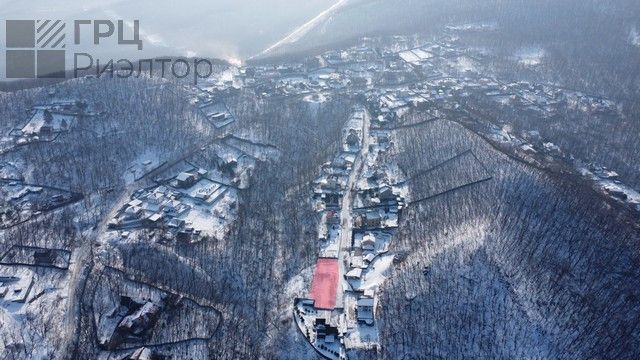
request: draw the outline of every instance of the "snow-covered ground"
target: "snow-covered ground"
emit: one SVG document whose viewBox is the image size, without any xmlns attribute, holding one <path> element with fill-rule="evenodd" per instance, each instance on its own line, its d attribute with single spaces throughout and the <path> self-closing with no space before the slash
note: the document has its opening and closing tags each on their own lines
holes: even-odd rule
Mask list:
<svg viewBox="0 0 640 360">
<path fill-rule="evenodd" d="M 216 202 L 213 207 L 205 206 L 194 202 L 190 204 L 192 207 L 182 218 L 196 230 L 200 230 L 205 234 L 213 236 L 217 238 L 223 238 L 228 232 L 228 227 L 237 218 L 237 213 L 235 206 L 237 199 L 237 192 L 233 189 L 228 189 L 224 194 L 220 200 Z"/>
<path fill-rule="evenodd" d="M 478 72 L 476 64 L 474 60 L 466 56 L 460 56 L 455 59 L 455 61 L 451 61 L 450 64 L 454 69 L 460 73 L 473 72 Z"/>
<path fill-rule="evenodd" d="M 496 31 L 499 27 L 496 21 L 490 21 L 486 22 L 470 23 L 458 25 L 449 25 L 445 27 L 449 30 L 460 31 Z"/>
<path fill-rule="evenodd" d="M 59 344 L 60 338 L 65 335 L 60 332 L 50 330 L 47 324 L 53 323 L 62 324 L 67 307 L 68 296 L 65 290 L 69 285 L 68 271 L 46 269 L 37 273 L 30 268 L 23 266 L 2 266 L 2 276 L 14 276 L 22 279 L 18 284 L 22 289 L 20 294 L 13 294 L 24 298 L 24 302 L 18 302 L 12 301 L 7 298 L 0 299 L 0 354 L 5 354 L 5 347 L 22 346 L 26 343 L 39 345 L 33 349 L 28 349 L 29 353 L 24 353 L 25 358 L 36 359 L 51 358 L 55 350 L 51 347 Z M 11 292 L 15 290 L 12 283 L 7 283 Z M 30 284 L 30 287 L 23 286 Z"/>
<path fill-rule="evenodd" d="M 633 46 L 640 47 L 640 31 L 639 33 L 636 27 L 633 27 L 630 32 L 629 36 L 629 40 L 630 42 Z"/>
<path fill-rule="evenodd" d="M 49 121 L 47 121 L 45 114 L 46 109 L 40 108 L 36 108 L 34 114 L 30 120 L 22 129 L 22 134 L 29 136 L 36 135 L 40 133 L 43 126 L 47 125 L 55 132 L 63 131 L 67 130 L 75 124 L 75 116 L 52 113 Z"/>
<path fill-rule="evenodd" d="M 609 172 L 612 178 L 604 178 L 595 174 L 585 167 L 580 167 L 579 170 L 582 175 L 594 181 L 597 187 L 619 200 L 635 205 L 638 210 L 640 210 L 640 192 L 626 185 L 619 181 L 611 180 L 618 175 L 614 172 Z M 627 196 L 624 199 L 620 196 Z"/>
<path fill-rule="evenodd" d="M 361 280 L 353 283 L 354 287 L 359 290 L 377 290 L 391 274 L 393 263 L 394 255 L 389 254 L 376 257 L 373 261 L 367 268 L 363 274 Z"/>
<path fill-rule="evenodd" d="M 155 149 L 151 149 L 149 148 L 143 153 L 139 156 L 133 161 L 132 161 L 123 177 L 126 184 L 131 184 L 138 180 L 142 176 L 146 173 L 150 171 L 160 165 L 163 157 L 161 152 Z"/>
<path fill-rule="evenodd" d="M 538 47 L 526 47 L 520 49 L 515 53 L 514 57 L 516 61 L 520 64 L 524 66 L 536 66 L 542 64 L 544 58 L 547 52 L 542 48 Z"/>
</svg>

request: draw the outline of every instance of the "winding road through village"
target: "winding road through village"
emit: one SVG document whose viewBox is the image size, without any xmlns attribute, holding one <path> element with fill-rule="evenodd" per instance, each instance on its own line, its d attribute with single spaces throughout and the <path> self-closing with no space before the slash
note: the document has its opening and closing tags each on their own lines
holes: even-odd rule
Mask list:
<svg viewBox="0 0 640 360">
<path fill-rule="evenodd" d="M 339 266 L 339 284 L 336 301 L 337 307 L 344 308 L 344 302 L 343 295 L 346 289 L 350 287 L 344 275 L 348 272 L 348 267 L 350 262 L 349 253 L 351 246 L 353 227 L 353 200 L 357 192 L 357 183 L 361 176 L 363 171 L 365 162 L 368 156 L 370 141 L 369 133 L 370 123 L 370 114 L 365 110 L 363 110 L 363 130 L 362 134 L 361 147 L 358 153 L 348 180 L 346 191 L 343 197 L 342 201 L 340 217 L 341 221 L 341 226 L 338 252 Z"/>
</svg>

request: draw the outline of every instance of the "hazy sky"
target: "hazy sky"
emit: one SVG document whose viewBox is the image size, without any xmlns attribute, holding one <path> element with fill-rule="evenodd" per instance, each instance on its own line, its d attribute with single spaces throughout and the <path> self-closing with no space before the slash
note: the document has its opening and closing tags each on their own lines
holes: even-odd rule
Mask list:
<svg viewBox="0 0 640 360">
<path fill-rule="evenodd" d="M 85 51 L 103 59 L 117 59 L 125 57 L 135 59 L 163 55 L 218 57 L 228 59 L 245 59 L 260 52 L 284 38 L 340 1 L 336 0 L 207 0 L 173 1 L 143 0 L 134 1 L 114 0 L 92 0 L 77 2 L 54 0 L 0 0 L 2 19 L 60 19 L 67 22 L 67 50 L 78 52 Z M 107 42 L 98 46 L 84 43 L 79 47 L 73 45 L 73 23 L 74 19 L 140 20 L 141 33 L 144 41 L 144 50 L 138 51 L 132 46 L 120 46 Z M 2 46 L 5 40 L 5 29 L 3 24 L 0 31 Z"/>
</svg>

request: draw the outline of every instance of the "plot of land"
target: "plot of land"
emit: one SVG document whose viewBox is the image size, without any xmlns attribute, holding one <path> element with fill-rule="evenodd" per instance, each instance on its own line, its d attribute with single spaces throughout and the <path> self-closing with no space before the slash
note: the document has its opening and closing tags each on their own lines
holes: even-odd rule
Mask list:
<svg viewBox="0 0 640 360">
<path fill-rule="evenodd" d="M 74 193 L 64 190 L 42 185 L 28 184 L 21 181 L 13 180 L 0 179 L 0 229 L 6 229 L 29 220 L 46 212 L 51 211 L 78 201 L 82 199 L 82 194 Z"/>
<path fill-rule="evenodd" d="M 491 175 L 480 161 L 475 157 L 471 151 L 465 151 L 428 169 L 416 172 L 408 182 L 411 189 L 411 201 L 418 201 L 442 194 L 472 184 L 489 179 Z"/>
<path fill-rule="evenodd" d="M 13 245 L 0 259 L 0 265 L 18 265 L 33 266 L 52 267 L 60 269 L 68 269 L 71 255 L 70 251 L 59 249 L 51 249 L 35 247 Z"/>
<path fill-rule="evenodd" d="M 213 307 L 201 305 L 194 300 L 179 295 L 166 292 L 149 284 L 141 283 L 128 279 L 124 274 L 108 267 L 103 273 L 93 295 L 93 317 L 100 346 L 105 348 L 116 349 L 130 349 L 142 346 L 159 346 L 190 341 L 199 341 L 210 339 L 215 332 L 221 319 L 219 312 Z M 189 329 L 184 331 L 180 329 Z"/>
<path fill-rule="evenodd" d="M 317 262 L 312 284 L 310 298 L 315 300 L 315 307 L 320 309 L 333 310 L 336 304 L 336 296 L 339 277 L 338 259 L 319 258 Z"/>
</svg>

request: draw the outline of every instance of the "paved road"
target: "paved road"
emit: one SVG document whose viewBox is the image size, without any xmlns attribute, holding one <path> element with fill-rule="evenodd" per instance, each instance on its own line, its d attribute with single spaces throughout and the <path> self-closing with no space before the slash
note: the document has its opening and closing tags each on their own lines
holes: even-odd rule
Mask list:
<svg viewBox="0 0 640 360">
<path fill-rule="evenodd" d="M 344 307 L 343 290 L 348 288 L 348 284 L 345 279 L 344 276 L 348 270 L 349 256 L 349 250 L 351 246 L 351 239 L 353 227 L 353 202 L 356 192 L 356 184 L 362 173 L 368 153 L 370 142 L 369 134 L 370 120 L 370 116 L 366 110 L 364 110 L 363 133 L 362 146 L 358 154 L 354 163 L 353 169 L 350 174 L 347 185 L 347 189 L 343 197 L 340 215 L 341 221 L 341 227 L 339 248 L 338 252 L 339 266 L 339 277 L 340 285 L 338 288 L 337 299 L 336 303 L 338 307 Z"/>
</svg>

